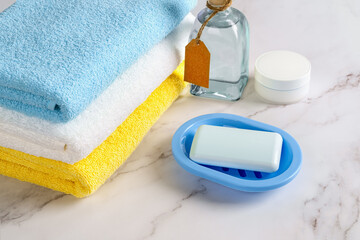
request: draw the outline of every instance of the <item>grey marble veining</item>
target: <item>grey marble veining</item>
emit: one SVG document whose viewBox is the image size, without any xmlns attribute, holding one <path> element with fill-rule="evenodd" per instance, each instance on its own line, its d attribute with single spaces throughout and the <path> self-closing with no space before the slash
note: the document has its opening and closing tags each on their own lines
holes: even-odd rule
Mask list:
<svg viewBox="0 0 360 240">
<path fill-rule="evenodd" d="M 49 203 L 60 198 L 66 194 L 57 192 L 38 186 L 28 183 L 20 183 L 20 187 L 18 180 L 13 179 L 2 176 L 0 176 L 0 224 L 3 225 L 10 223 L 18 224 L 28 219 L 38 211 L 39 211 Z"/>
<path fill-rule="evenodd" d="M 252 78 L 247 86 L 242 100 L 234 103 L 197 98 L 184 94 L 166 111 L 125 164 L 93 195 L 84 199 L 79 199 L 31 184 L 0 176 L 0 240 L 15 239 L 275 239 L 339 239 L 356 240 L 360 238 L 360 70 L 360 0 L 306 0 L 300 1 L 278 0 L 234 0 L 233 4 L 244 12 L 249 20 L 251 36 L 250 65 L 252 75 L 255 58 L 265 51 L 283 49 L 296 51 L 308 57 L 312 63 L 312 76 L 311 89 L 307 98 L 298 103 L 290 105 L 271 105 L 261 102 L 254 91 Z M 303 165 L 299 174 L 291 183 L 277 190 L 261 193 L 246 193 L 232 190 L 190 174 L 177 165 L 171 154 L 171 139 L 173 134 L 182 123 L 196 116 L 215 112 L 233 113 L 277 126 L 287 131 L 297 139 L 303 151 Z M 195 12 L 205 5 L 201 0 Z"/>
</svg>

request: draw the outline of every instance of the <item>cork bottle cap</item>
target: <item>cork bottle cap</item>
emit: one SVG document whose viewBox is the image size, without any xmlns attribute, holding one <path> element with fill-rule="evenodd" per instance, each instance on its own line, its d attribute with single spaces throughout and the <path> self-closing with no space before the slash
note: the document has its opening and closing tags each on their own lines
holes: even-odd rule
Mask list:
<svg viewBox="0 0 360 240">
<path fill-rule="evenodd" d="M 222 5 L 226 4 L 227 1 L 225 0 L 208 0 L 208 2 L 212 5 Z"/>
</svg>

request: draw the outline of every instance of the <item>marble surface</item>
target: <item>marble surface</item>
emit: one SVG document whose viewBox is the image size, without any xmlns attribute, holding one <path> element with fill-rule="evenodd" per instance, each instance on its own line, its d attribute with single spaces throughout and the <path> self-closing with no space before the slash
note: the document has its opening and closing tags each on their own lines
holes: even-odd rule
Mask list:
<svg viewBox="0 0 360 240">
<path fill-rule="evenodd" d="M 84 200 L 0 175 L 0 239 L 215 239 L 360 239 L 360 22 L 360 0 L 304 0 L 300 1 L 278 0 L 234 0 L 234 5 L 245 13 L 249 21 L 251 30 L 251 50 L 250 67 L 252 76 L 254 59 L 265 51 L 276 49 L 294 50 L 308 57 L 313 65 L 311 90 L 307 98 L 293 105 L 269 105 L 261 102 L 255 94 L 251 79 L 241 100 L 235 103 L 201 99 L 185 94 L 162 116 L 127 162 L 93 195 Z M 232 190 L 192 175 L 181 168 L 173 159 L 170 144 L 173 133 L 185 121 L 198 115 L 215 112 L 233 113 L 268 123 L 286 130 L 298 140 L 303 152 L 303 166 L 298 176 L 289 184 L 279 189 L 263 193 L 248 193 Z M 205 4 L 201 0 L 195 12 Z"/>
</svg>

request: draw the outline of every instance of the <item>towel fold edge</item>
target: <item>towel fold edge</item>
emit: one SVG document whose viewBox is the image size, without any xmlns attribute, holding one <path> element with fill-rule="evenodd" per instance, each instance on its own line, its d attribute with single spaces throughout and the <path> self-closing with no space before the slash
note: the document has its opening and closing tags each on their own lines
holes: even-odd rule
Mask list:
<svg viewBox="0 0 360 240">
<path fill-rule="evenodd" d="M 152 93 L 139 107 L 135 109 L 123 123 L 98 147 L 87 157 L 72 165 L 66 163 L 45 158 L 38 157 L 11 149 L 0 147 L 0 174 L 19 179 L 19 180 L 33 183 L 58 191 L 73 195 L 80 198 L 89 195 L 98 189 L 133 152 L 142 139 L 161 115 L 179 95 L 187 84 L 183 81 L 184 63 L 183 61 L 174 72 L 157 88 Z M 116 148 L 116 152 L 110 152 L 106 151 L 111 147 Z M 143 128 L 138 127 L 141 121 Z"/>
</svg>

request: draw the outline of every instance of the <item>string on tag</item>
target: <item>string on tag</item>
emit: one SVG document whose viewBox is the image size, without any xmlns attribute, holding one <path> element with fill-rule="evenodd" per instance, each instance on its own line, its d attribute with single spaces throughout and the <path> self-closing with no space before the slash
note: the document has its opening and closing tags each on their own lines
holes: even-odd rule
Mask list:
<svg viewBox="0 0 360 240">
<path fill-rule="evenodd" d="M 213 5 L 209 2 L 215 2 L 215 0 L 207 0 L 207 7 L 213 11 L 209 17 L 204 22 L 198 32 L 196 38 L 191 40 L 185 48 L 185 63 L 184 80 L 188 82 L 205 88 L 209 88 L 210 63 L 210 59 L 211 55 L 209 51 L 205 45 L 200 39 L 202 33 L 206 25 L 218 12 L 225 10 L 232 5 L 232 0 L 222 0 L 223 5 Z"/>
<path fill-rule="evenodd" d="M 200 38 L 203 31 L 208 22 L 215 16 L 218 12 L 223 11 L 230 7 L 232 3 L 232 0 L 226 0 L 225 4 L 224 4 L 221 6 L 216 5 L 216 6 L 211 4 L 209 1 L 207 1 L 206 6 L 213 11 L 211 15 L 206 19 L 200 28 L 195 39 L 197 44 L 199 44 Z"/>
</svg>

